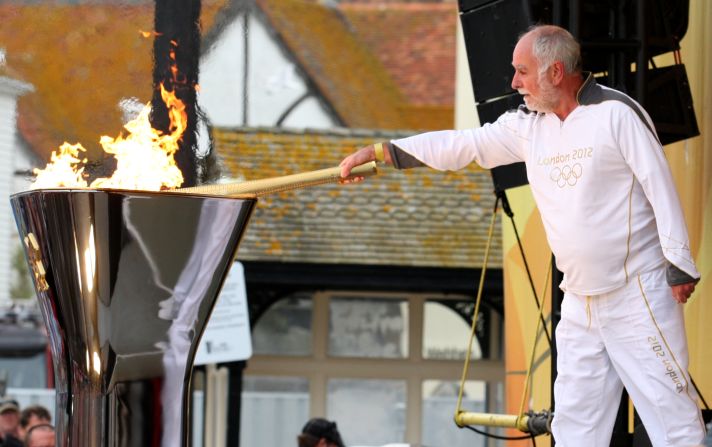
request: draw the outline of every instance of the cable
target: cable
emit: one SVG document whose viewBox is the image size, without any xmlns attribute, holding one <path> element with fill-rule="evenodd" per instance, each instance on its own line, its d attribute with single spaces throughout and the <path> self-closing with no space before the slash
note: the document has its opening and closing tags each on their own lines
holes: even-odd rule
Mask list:
<svg viewBox="0 0 712 447">
<path fill-rule="evenodd" d="M 707 403 L 696 384 L 691 374 L 688 373 L 689 377 L 692 384 L 697 393 L 701 400 L 706 410 L 710 410 L 710 408 Z"/>
<path fill-rule="evenodd" d="M 484 431 L 479 430 L 472 426 L 464 426 L 464 427 L 477 433 L 484 436 L 495 439 L 502 440 L 521 440 L 532 439 L 540 435 L 532 436 L 533 435 L 515 436 L 511 437 L 492 434 Z"/>
<path fill-rule="evenodd" d="M 538 297 L 533 281 L 532 275 L 524 251 L 515 221 L 513 212 L 508 201 L 506 193 L 504 190 L 496 190 L 495 193 L 496 197 L 502 201 L 502 208 L 509 218 L 510 218 L 520 252 L 528 278 L 529 283 L 538 309 L 540 307 L 540 303 Z M 552 341 L 542 314 L 540 318 L 543 325 L 543 329 L 550 349 L 552 348 Z"/>
</svg>

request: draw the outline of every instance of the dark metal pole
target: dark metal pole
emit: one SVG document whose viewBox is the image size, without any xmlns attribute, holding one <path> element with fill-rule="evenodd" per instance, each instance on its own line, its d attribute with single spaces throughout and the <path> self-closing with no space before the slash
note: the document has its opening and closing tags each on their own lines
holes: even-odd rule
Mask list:
<svg viewBox="0 0 712 447">
<path fill-rule="evenodd" d="M 640 45 L 636 61 L 636 100 L 644 107 L 646 106 L 645 101 L 647 86 L 648 47 L 647 40 L 647 8 L 646 6 L 647 0 L 637 0 L 637 33 Z"/>
<path fill-rule="evenodd" d="M 581 0 L 570 0 L 569 5 L 569 23 L 568 25 L 569 31 L 576 39 L 581 40 L 581 19 L 580 15 L 581 9 Z"/>
<path fill-rule="evenodd" d="M 559 286 L 563 278 L 563 273 L 556 268 L 556 258 L 552 255 L 551 295 L 552 303 L 551 313 L 552 329 L 551 360 L 552 364 L 551 369 L 551 411 L 555 414 L 555 407 L 554 386 L 557 376 L 557 361 L 558 353 L 556 335 L 556 329 L 561 317 L 561 306 L 563 299 L 563 293 Z M 552 438 L 551 446 L 555 446 L 555 439 Z"/>
<path fill-rule="evenodd" d="M 246 361 L 237 361 L 224 364 L 228 369 L 228 374 L 229 382 L 228 387 L 227 436 L 226 446 L 230 447 L 239 447 L 240 437 L 241 403 L 242 382 L 243 372 L 246 366 Z"/>
<path fill-rule="evenodd" d="M 197 160 L 196 156 L 197 140 L 196 131 L 198 117 L 196 99 L 196 87 L 198 80 L 200 45 L 199 21 L 201 5 L 200 0 L 156 0 L 154 25 L 156 34 L 154 42 L 154 56 L 153 89 L 151 123 L 154 128 L 167 132 L 169 128 L 169 120 L 166 107 L 161 96 L 160 85 L 163 84 L 167 90 L 174 91 L 177 98 L 184 103 L 188 122 L 177 152 L 175 156 L 176 162 L 184 177 L 183 186 L 195 186 L 197 182 Z"/>
<path fill-rule="evenodd" d="M 552 24 L 567 28 L 566 24 L 563 21 L 563 3 L 562 5 L 563 0 L 554 0 L 552 10 Z"/>
</svg>

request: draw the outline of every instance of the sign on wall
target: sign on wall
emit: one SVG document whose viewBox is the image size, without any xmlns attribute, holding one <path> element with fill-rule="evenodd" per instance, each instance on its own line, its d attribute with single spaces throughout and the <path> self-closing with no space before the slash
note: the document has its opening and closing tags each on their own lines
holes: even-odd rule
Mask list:
<svg viewBox="0 0 712 447">
<path fill-rule="evenodd" d="M 244 272 L 241 262 L 234 262 L 216 302 L 214 309 L 201 340 L 196 355 L 195 364 L 200 365 L 245 360 L 252 356 L 252 350 Z"/>
</svg>

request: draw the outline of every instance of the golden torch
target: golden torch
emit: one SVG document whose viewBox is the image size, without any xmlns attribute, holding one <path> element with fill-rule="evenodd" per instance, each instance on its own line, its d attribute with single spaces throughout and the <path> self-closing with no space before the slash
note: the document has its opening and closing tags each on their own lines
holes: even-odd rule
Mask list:
<svg viewBox="0 0 712 447">
<path fill-rule="evenodd" d="M 176 189 L 175 192 L 201 195 L 232 196 L 251 195 L 259 197 L 270 194 L 330 183 L 341 183 L 346 180 L 358 177 L 365 177 L 377 174 L 376 162 L 369 162 L 352 169 L 351 173 L 346 179 L 340 176 L 341 167 L 335 167 L 289 175 L 236 183 L 212 184 Z"/>
</svg>

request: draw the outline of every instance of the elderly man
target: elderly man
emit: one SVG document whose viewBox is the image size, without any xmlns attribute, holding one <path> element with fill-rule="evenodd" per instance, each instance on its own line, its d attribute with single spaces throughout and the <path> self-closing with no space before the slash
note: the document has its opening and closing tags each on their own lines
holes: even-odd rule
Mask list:
<svg viewBox="0 0 712 447">
<path fill-rule="evenodd" d="M 671 173 L 649 115 L 634 100 L 617 91 L 598 85 L 590 73 L 581 73 L 580 46 L 565 29 L 547 25 L 533 27 L 519 39 L 513 54 L 514 77 L 511 86 L 523 95 L 526 106 L 500 115 L 497 121 L 477 129 L 432 132 L 364 147 L 341 161 L 343 177 L 355 166 L 373 160 L 384 161 L 401 169 L 424 165 L 443 170 L 459 170 L 474 161 L 485 168 L 525 161 L 528 179 L 543 220 L 548 241 L 564 277 L 560 287 L 565 292 L 560 323 L 556 332 L 558 352 L 557 379 L 554 387 L 556 410 L 552 428 L 558 446 L 572 447 L 609 445 L 622 389 L 626 386 L 654 446 L 700 445 L 705 433 L 694 390 L 689 387 L 688 356 L 682 309 L 700 279 L 690 252 L 687 230 Z"/>
</svg>

